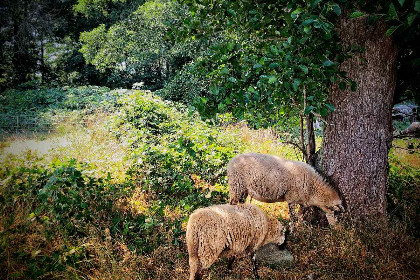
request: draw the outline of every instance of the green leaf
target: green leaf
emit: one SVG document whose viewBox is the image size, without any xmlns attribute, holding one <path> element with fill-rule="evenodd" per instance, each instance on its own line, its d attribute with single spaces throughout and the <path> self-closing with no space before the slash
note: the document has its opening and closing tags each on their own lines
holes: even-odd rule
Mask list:
<svg viewBox="0 0 420 280">
<path fill-rule="evenodd" d="M 254 70 L 255 69 L 259 69 L 263 67 L 261 64 L 257 63 L 253 65 Z"/>
<path fill-rule="evenodd" d="M 390 18 L 394 19 L 398 19 L 398 15 L 395 7 L 393 3 L 391 2 L 389 7 L 388 14 L 390 17 Z"/>
<path fill-rule="evenodd" d="M 350 14 L 350 18 L 356 18 L 360 17 L 364 15 L 364 13 L 359 11 L 355 11 L 357 12 L 354 12 Z"/>
<path fill-rule="evenodd" d="M 414 10 L 418 12 L 420 11 L 420 1 L 418 0 L 415 2 L 415 5 Z"/>
<path fill-rule="evenodd" d="M 311 8 L 314 9 L 318 4 L 321 0 L 315 0 L 315 1 L 311 3 Z"/>
<path fill-rule="evenodd" d="M 313 101 L 315 96 L 311 96 L 307 97 L 307 100 L 309 101 Z"/>
<path fill-rule="evenodd" d="M 308 74 L 309 70 L 308 67 L 307 67 L 303 65 L 299 65 L 299 68 L 306 74 Z"/>
<path fill-rule="evenodd" d="M 411 26 L 417 16 L 416 14 L 412 13 L 408 15 L 407 18 L 407 22 L 409 26 Z"/>
<path fill-rule="evenodd" d="M 227 10 L 229 14 L 230 13 L 232 16 L 236 16 L 236 12 L 232 9 L 229 9 Z"/>
<path fill-rule="evenodd" d="M 320 114 L 322 117 L 326 117 L 328 115 L 328 111 L 324 106 L 322 109 L 321 107 Z"/>
<path fill-rule="evenodd" d="M 285 110 L 284 107 L 282 107 L 280 108 L 278 113 L 281 115 L 284 115 L 285 114 Z"/>
<path fill-rule="evenodd" d="M 399 3 L 402 7 L 404 4 L 405 0 L 398 0 Z"/>
<path fill-rule="evenodd" d="M 323 66 L 328 67 L 333 66 L 331 65 L 335 65 L 333 64 L 335 63 L 330 60 L 326 60 L 323 62 Z"/>
<path fill-rule="evenodd" d="M 229 82 L 236 83 L 237 79 L 236 81 L 236 78 L 232 77 L 229 77 L 228 80 Z"/>
<path fill-rule="evenodd" d="M 307 115 L 312 111 L 315 107 L 311 105 L 312 106 L 307 106 L 304 111 L 304 114 Z"/>
<path fill-rule="evenodd" d="M 235 45 L 235 43 L 231 41 L 229 43 L 228 41 L 227 47 L 229 51 L 232 51 L 234 49 Z"/>
<path fill-rule="evenodd" d="M 341 13 L 341 8 L 338 6 L 340 5 L 334 4 L 333 7 L 334 12 L 337 14 L 338 17 Z"/>
<path fill-rule="evenodd" d="M 254 93 L 255 93 L 255 89 L 251 86 L 249 86 L 248 89 L 249 92 Z"/>
<path fill-rule="evenodd" d="M 277 81 L 277 77 L 273 76 L 269 76 L 268 83 L 271 84 L 275 83 Z"/>
<path fill-rule="evenodd" d="M 401 25 L 401 24 L 397 26 L 393 26 L 389 28 L 386 32 L 386 35 L 389 36 L 393 34 Z"/>
<path fill-rule="evenodd" d="M 217 86 L 216 85 L 212 85 L 209 90 L 211 94 L 216 95 L 220 94 L 219 93 L 219 90 Z"/>
<path fill-rule="evenodd" d="M 220 74 L 225 75 L 229 74 L 229 69 L 226 67 L 225 67 L 221 70 Z"/>
<path fill-rule="evenodd" d="M 299 79 L 295 79 L 293 83 L 293 89 L 296 91 L 299 86 L 301 82 Z"/>
<path fill-rule="evenodd" d="M 372 25 L 378 21 L 379 17 L 376 15 L 369 15 L 367 22 L 368 25 Z"/>
<path fill-rule="evenodd" d="M 336 109 L 335 108 L 332 104 L 327 103 L 326 102 L 325 107 L 332 112 Z"/>
<path fill-rule="evenodd" d="M 303 26 L 306 26 L 310 24 L 315 20 L 311 18 L 310 18 L 308 19 L 307 19 L 304 21 L 302 23 Z"/>
<path fill-rule="evenodd" d="M 348 87 L 347 86 L 346 82 L 343 81 L 339 83 L 339 88 L 340 90 L 344 90 Z"/>
<path fill-rule="evenodd" d="M 208 100 L 208 99 L 204 97 L 200 97 L 200 101 L 202 104 L 206 104 Z"/>
<path fill-rule="evenodd" d="M 275 62 L 271 63 L 270 62 L 269 68 L 273 69 L 278 67 L 280 64 Z"/>
<path fill-rule="evenodd" d="M 299 8 L 297 9 L 291 13 L 291 17 L 294 19 L 296 19 L 301 12 L 302 12 L 302 9 Z"/>
<path fill-rule="evenodd" d="M 350 82 L 351 86 L 351 89 L 353 92 L 357 90 L 357 83 L 353 81 Z"/>
<path fill-rule="evenodd" d="M 273 45 L 271 45 L 270 48 L 271 53 L 275 55 L 276 57 L 279 53 L 277 47 Z"/>
</svg>

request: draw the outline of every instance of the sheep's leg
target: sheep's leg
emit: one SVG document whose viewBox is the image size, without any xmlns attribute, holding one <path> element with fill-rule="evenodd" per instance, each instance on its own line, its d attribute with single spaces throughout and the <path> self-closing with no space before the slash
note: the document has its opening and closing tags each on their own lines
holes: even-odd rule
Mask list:
<svg viewBox="0 0 420 280">
<path fill-rule="evenodd" d="M 285 236 L 284 242 L 280 245 L 278 246 L 279 248 L 279 250 L 285 250 L 287 247 L 288 240 L 290 233 L 290 227 L 286 227 Z"/>
<path fill-rule="evenodd" d="M 257 265 L 255 255 L 254 253 L 252 256 L 251 254 L 251 260 L 253 267 L 253 272 L 255 279 L 259 279 L 258 280 L 260 279 L 258 273 L 257 269 Z"/>
<path fill-rule="evenodd" d="M 232 267 L 233 263 L 235 260 L 235 256 L 231 256 L 233 257 L 228 258 L 228 267 L 227 267 L 230 274 L 232 271 Z"/>
<path fill-rule="evenodd" d="M 201 280 L 202 278 L 202 272 L 201 265 L 198 259 L 199 258 L 190 258 L 189 262 L 190 268 L 190 280 Z"/>
<path fill-rule="evenodd" d="M 297 221 L 297 218 L 295 210 L 295 203 L 291 202 L 288 203 L 289 208 L 289 212 L 290 220 L 289 224 L 290 232 L 292 233 L 294 231 L 294 227 Z"/>
<path fill-rule="evenodd" d="M 303 222 L 303 206 L 300 204 L 299 203 L 300 208 L 299 206 L 299 211 L 297 213 L 297 218 L 298 224 L 302 224 Z"/>
</svg>

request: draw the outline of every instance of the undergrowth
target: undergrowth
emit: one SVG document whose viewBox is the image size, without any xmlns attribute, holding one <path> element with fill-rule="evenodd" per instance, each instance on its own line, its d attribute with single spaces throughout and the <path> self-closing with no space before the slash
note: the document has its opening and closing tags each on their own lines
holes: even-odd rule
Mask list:
<svg viewBox="0 0 420 280">
<path fill-rule="evenodd" d="M 63 126 L 63 130 L 71 132 L 69 145 L 50 151 L 48 155 L 39 156 L 30 151 L 19 157 L 7 156 L 0 165 L 0 265 L 1 277 L 5 279 L 187 279 L 189 270 L 185 238 L 185 228 L 189 214 L 197 208 L 226 202 L 228 195 L 225 169 L 228 161 L 238 153 L 254 151 L 273 154 L 292 159 L 299 159 L 298 154 L 292 148 L 281 143 L 274 130 L 252 130 L 244 124 L 232 124 L 222 127 L 204 121 L 195 113 L 176 103 L 164 101 L 152 94 L 137 91 L 124 93 L 113 101 L 113 111 L 106 114 L 92 114 L 88 125 L 78 132 Z M 388 195 L 389 219 L 368 224 L 356 224 L 344 221 L 334 228 L 328 228 L 300 225 L 289 239 L 288 248 L 295 257 L 295 264 L 291 267 L 278 270 L 260 267 L 262 279 L 416 279 L 420 272 L 419 211 L 419 168 L 413 165 L 416 155 L 399 153 L 394 150 L 390 154 L 390 171 Z M 252 279 L 252 265 L 248 257 L 235 261 L 232 273 L 228 273 L 225 260 L 218 261 L 206 273 L 206 279 Z M 288 219 L 287 204 L 259 204 L 269 215 Z"/>
</svg>

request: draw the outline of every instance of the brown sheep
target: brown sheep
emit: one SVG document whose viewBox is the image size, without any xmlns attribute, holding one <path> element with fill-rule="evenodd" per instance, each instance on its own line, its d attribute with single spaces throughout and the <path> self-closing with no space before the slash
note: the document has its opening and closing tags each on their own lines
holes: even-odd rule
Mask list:
<svg viewBox="0 0 420 280">
<path fill-rule="evenodd" d="M 254 153 L 250 153 L 237 156 L 230 161 L 227 169 L 230 197 L 230 204 L 244 203 L 248 195 L 259 201 L 268 203 L 286 201 L 289 203 L 289 208 L 292 221 L 295 222 L 296 218 L 294 210 L 294 205 L 299 204 L 305 207 L 312 206 L 316 206 L 322 209 L 326 214 L 329 224 L 334 225 L 336 221 L 334 217 L 334 211 L 343 211 L 342 202 L 338 194 L 310 165 L 296 161 L 282 159 L 276 156 Z"/>
<path fill-rule="evenodd" d="M 186 236 L 186 240 L 188 248 L 190 271 L 190 280 L 201 279 L 202 275 L 202 270 L 208 268 L 219 258 L 229 258 L 229 263 L 228 268 L 230 269 L 235 257 L 244 253 L 251 254 L 254 267 L 254 275 L 258 278 L 255 261 L 253 256 L 256 251 L 265 244 L 272 243 L 280 245 L 285 241 L 284 228 L 278 220 L 267 216 L 255 205 L 250 204 L 234 205 L 225 204 L 223 205 L 216 205 L 205 208 L 199 209 L 190 215 L 187 227 Z"/>
</svg>

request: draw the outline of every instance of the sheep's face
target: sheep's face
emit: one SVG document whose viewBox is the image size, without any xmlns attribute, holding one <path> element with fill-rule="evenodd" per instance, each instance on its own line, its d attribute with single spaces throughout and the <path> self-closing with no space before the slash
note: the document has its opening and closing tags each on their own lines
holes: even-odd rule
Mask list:
<svg viewBox="0 0 420 280">
<path fill-rule="evenodd" d="M 341 199 L 336 199 L 325 205 L 325 208 L 327 208 L 323 210 L 327 213 L 333 214 L 335 215 L 339 213 L 344 212 L 344 207 L 343 207 Z"/>
<path fill-rule="evenodd" d="M 330 203 L 322 207 L 321 207 L 326 214 L 326 217 L 330 225 L 335 225 L 337 221 L 337 216 L 344 212 L 344 208 L 342 205 L 342 201 L 339 199 L 335 199 L 337 200 L 334 200 Z"/>
<path fill-rule="evenodd" d="M 286 228 L 277 220 L 273 219 L 269 222 L 271 223 L 270 227 L 269 238 L 268 237 L 265 243 L 274 243 L 280 246 L 281 245 L 284 243 L 285 239 L 285 234 Z"/>
</svg>

